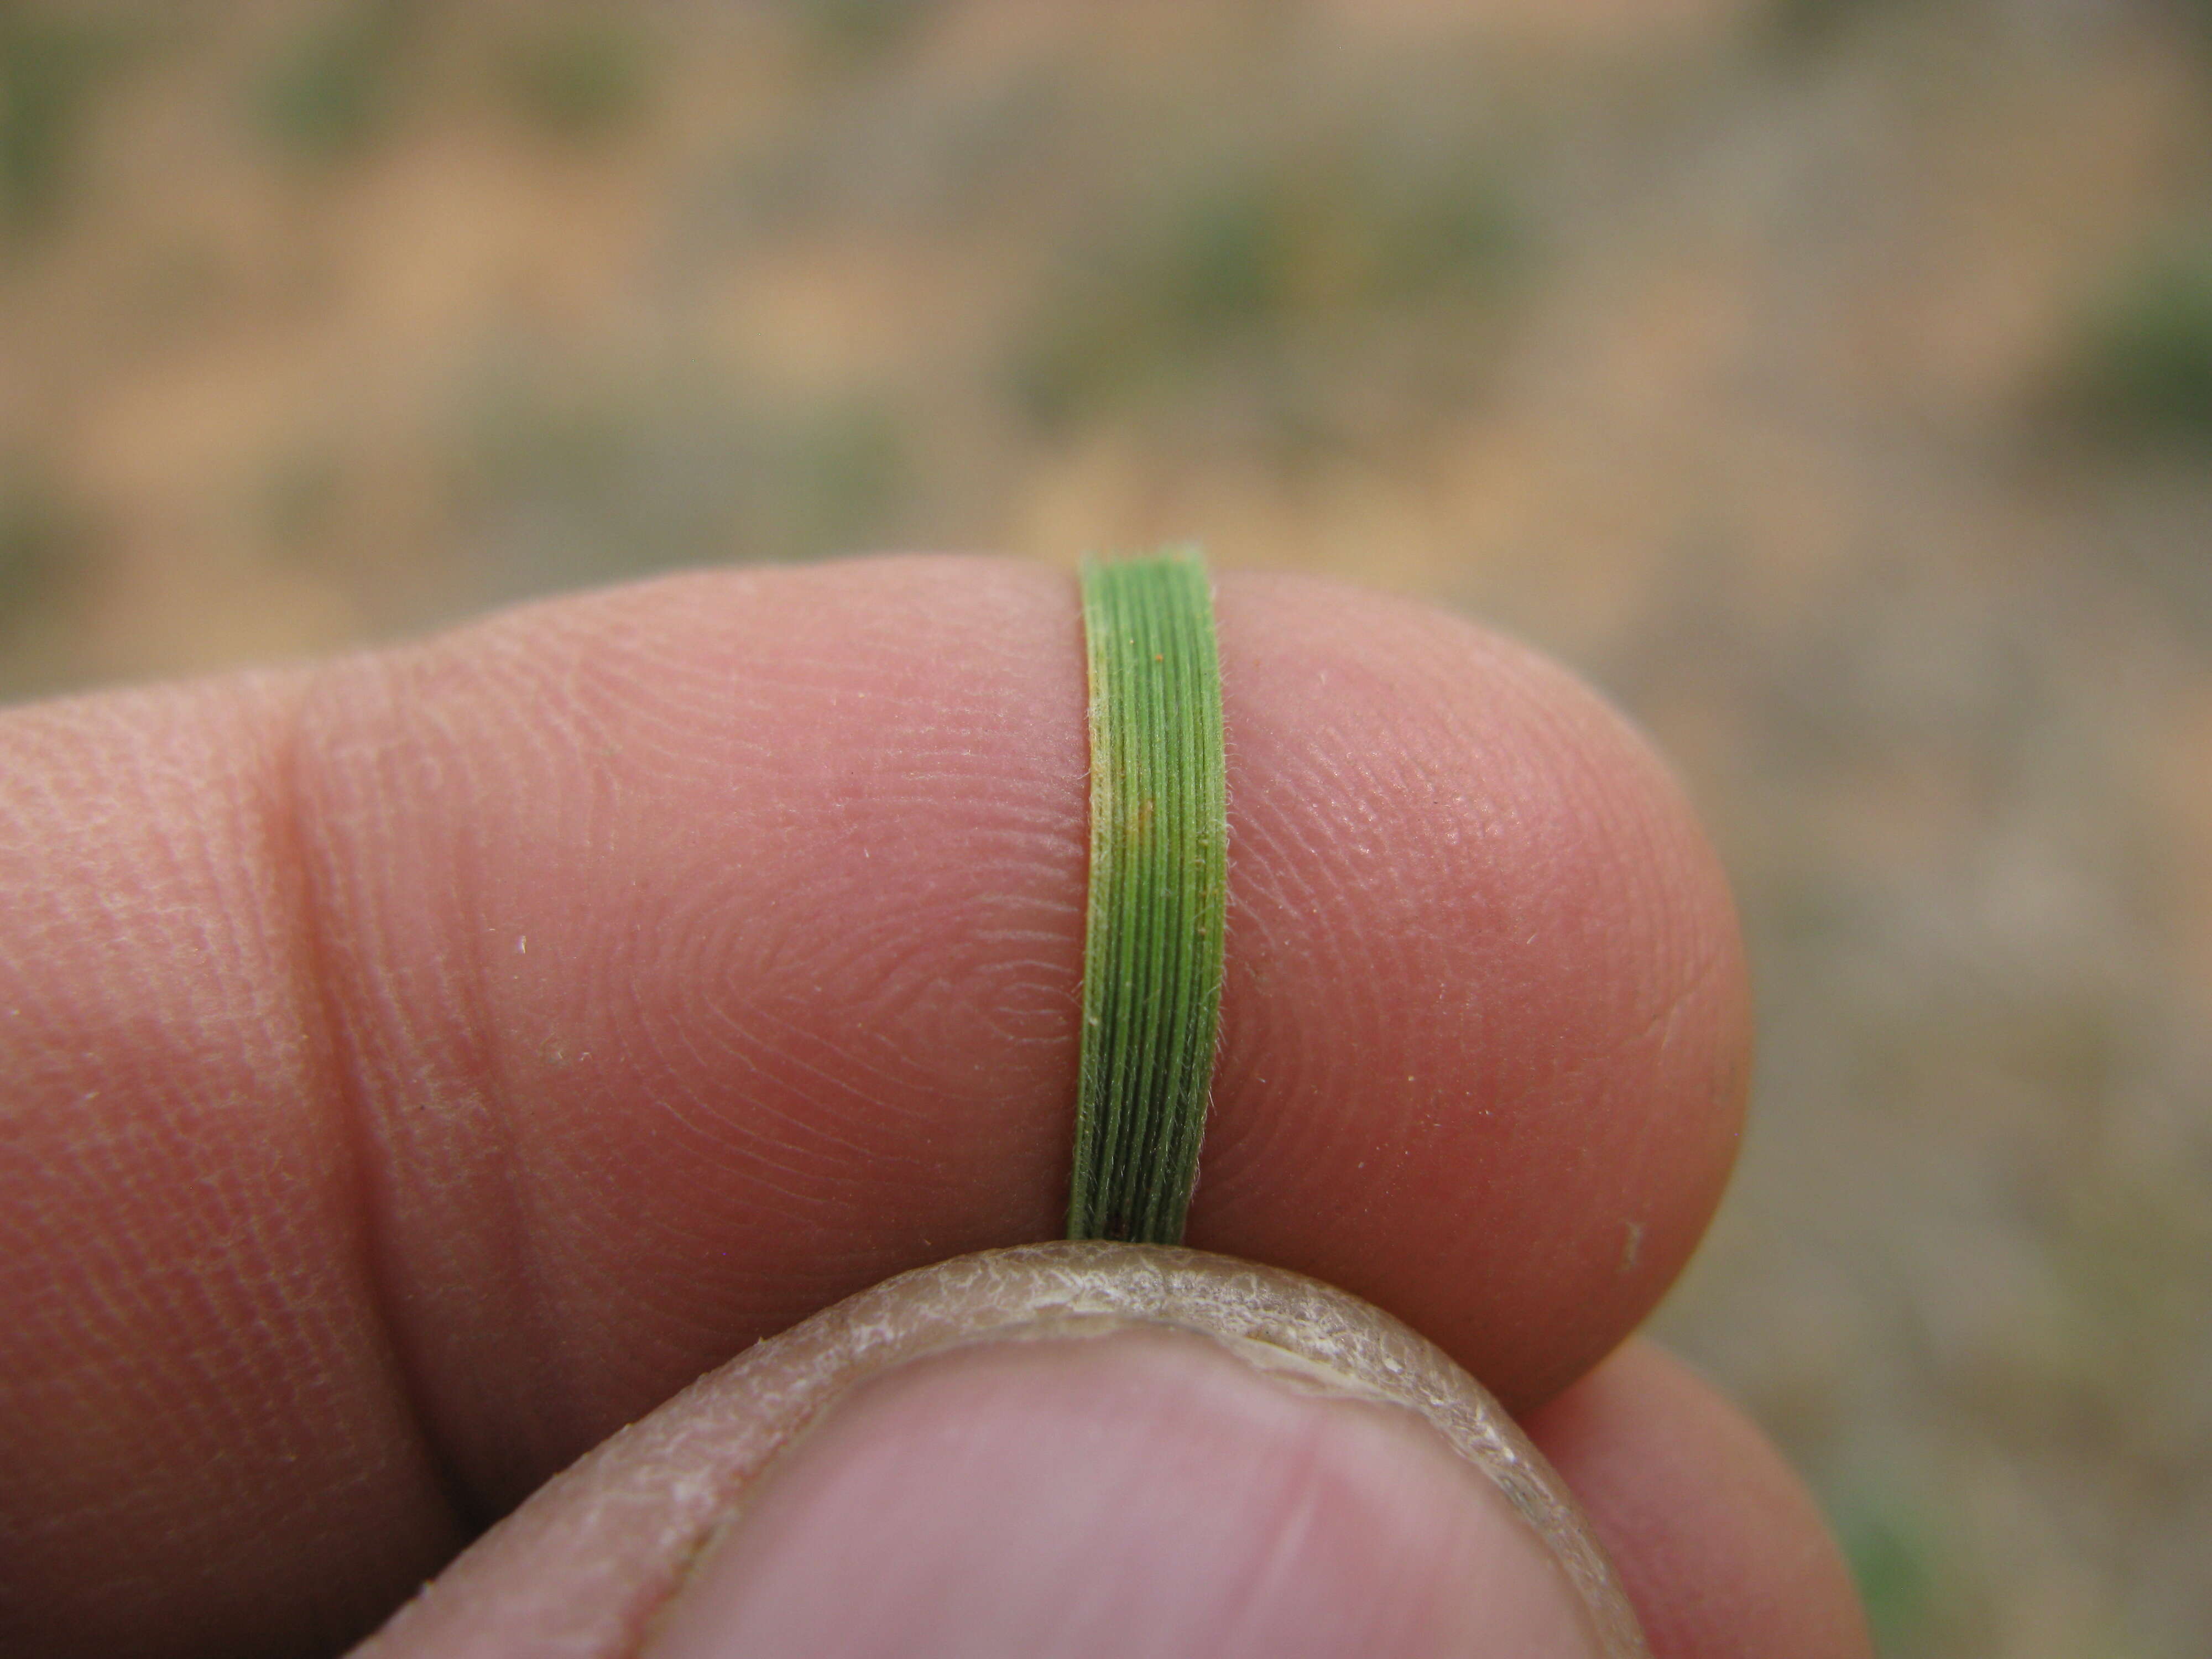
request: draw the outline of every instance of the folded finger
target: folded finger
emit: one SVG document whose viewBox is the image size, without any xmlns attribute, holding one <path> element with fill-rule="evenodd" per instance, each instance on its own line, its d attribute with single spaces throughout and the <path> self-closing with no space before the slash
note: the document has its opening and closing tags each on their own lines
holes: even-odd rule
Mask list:
<svg viewBox="0 0 2212 1659">
<path fill-rule="evenodd" d="M 1081 655 L 1073 587 L 1055 573 L 992 561 L 906 560 L 680 580 L 547 605 L 332 669 L 32 708 L 0 723 L 0 1037 L 9 1080 L 0 1184 L 0 1376 L 7 1380 L 0 1619 L 44 1644 L 297 1646 L 357 1626 L 483 1522 L 710 1364 L 861 1285 L 923 1261 L 1056 1231 L 1071 1137 L 1086 810 Z M 1663 1288 L 1701 1230 L 1731 1156 L 1745 1063 L 1743 978 L 1726 893 L 1679 797 L 1634 737 L 1565 676 L 1458 621 L 1324 584 L 1243 578 L 1218 596 L 1231 770 L 1231 904 L 1224 1038 L 1190 1241 L 1338 1281 L 1413 1322 L 1516 1402 L 1553 1392 L 1614 1344 Z"/>
</svg>

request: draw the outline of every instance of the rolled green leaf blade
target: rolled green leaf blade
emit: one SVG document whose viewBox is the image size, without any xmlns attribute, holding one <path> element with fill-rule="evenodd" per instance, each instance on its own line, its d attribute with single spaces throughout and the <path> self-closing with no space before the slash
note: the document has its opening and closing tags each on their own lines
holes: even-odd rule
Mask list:
<svg viewBox="0 0 2212 1659">
<path fill-rule="evenodd" d="M 1226 885 L 1226 793 L 1219 671 L 1209 584 L 1195 550 L 1177 550 L 1145 557 L 1086 562 L 1082 579 L 1089 683 L 1091 844 L 1077 1128 L 1068 1224 L 1069 1237 L 1180 1243 L 1195 1174 L 1219 1021 Z"/>
</svg>

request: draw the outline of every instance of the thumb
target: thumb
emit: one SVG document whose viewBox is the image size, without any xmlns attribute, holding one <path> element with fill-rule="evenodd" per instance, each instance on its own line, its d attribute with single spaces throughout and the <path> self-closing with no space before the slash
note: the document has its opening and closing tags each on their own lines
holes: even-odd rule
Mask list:
<svg viewBox="0 0 2212 1659">
<path fill-rule="evenodd" d="M 755 1348 L 587 1455 L 477 1543 L 362 1650 L 363 1659 L 556 1653 L 586 1659 L 722 1659 L 722 1656 L 1058 1656 L 1509 1655 L 1620 1659 L 1644 1653 L 1626 1603 L 1557 1477 L 1479 1387 L 1424 1340 L 1364 1303 L 1298 1276 L 1184 1250 L 1060 1243 L 966 1257 L 891 1279 Z"/>
</svg>

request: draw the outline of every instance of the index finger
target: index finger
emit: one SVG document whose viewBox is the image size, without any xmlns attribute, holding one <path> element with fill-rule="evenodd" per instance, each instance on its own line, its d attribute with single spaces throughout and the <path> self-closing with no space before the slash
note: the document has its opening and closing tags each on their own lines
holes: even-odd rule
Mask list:
<svg viewBox="0 0 2212 1659">
<path fill-rule="evenodd" d="M 1081 655 L 1073 586 L 1055 573 L 996 562 L 910 560 L 675 580 L 543 607 L 319 673 L 24 711 L 9 724 L 0 848 L 9 1151 L 0 1172 L 0 1302 L 27 1314 L 0 1334 L 13 1411 L 0 1429 L 1 1618 L 44 1641 L 273 1644 L 372 1619 L 473 1526 L 715 1361 L 854 1289 L 923 1260 L 1056 1231 L 1072 1130 L 1086 811 Z M 1731 912 L 1711 860 L 1665 773 L 1601 705 L 1536 659 L 1454 620 L 1332 586 L 1254 577 L 1222 582 L 1219 608 L 1231 769 L 1231 895 L 1224 1035 L 1189 1242 L 1328 1278 L 1419 1325 L 1510 1401 L 1533 1401 L 1582 1371 L 1642 1316 L 1690 1249 L 1726 1175 L 1744 1078 L 1745 997 Z"/>
</svg>

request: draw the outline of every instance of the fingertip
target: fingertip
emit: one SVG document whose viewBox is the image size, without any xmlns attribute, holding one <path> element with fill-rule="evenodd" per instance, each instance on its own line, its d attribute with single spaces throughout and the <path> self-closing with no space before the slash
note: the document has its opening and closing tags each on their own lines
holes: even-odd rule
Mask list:
<svg viewBox="0 0 2212 1659">
<path fill-rule="evenodd" d="M 395 1659 L 509 1652 L 556 1640 L 564 1653 L 690 1659 L 762 1653 L 1012 1659 L 1015 1655 L 1428 1656 L 1632 1659 L 1643 1650 L 1617 1587 L 1554 1476 L 1480 1388 L 1423 1340 L 1351 1297 L 1291 1275 L 1186 1250 L 1067 1243 L 966 1257 L 890 1280 L 751 1352 L 596 1451 L 472 1548 L 367 1650 Z"/>
<path fill-rule="evenodd" d="M 1356 1653 L 1382 1659 L 1485 1654 L 1522 1659 L 1595 1659 L 1597 1650 L 1565 1579 L 1502 1498 L 1409 1424 L 1374 1407 L 1302 1393 L 1249 1370 L 1214 1346 L 1177 1332 L 1139 1330 L 1094 1340 L 969 1347 L 908 1366 L 842 1401 L 765 1480 L 735 1532 L 700 1563 L 647 1650 L 652 1659 L 708 1659 L 760 1652 L 979 1659 L 1047 1652 L 1074 1659 L 1160 1652 L 1248 1656 Z"/>
<path fill-rule="evenodd" d="M 1844 1561 L 1809 1492 L 1762 1431 L 1708 1383 L 1654 1343 L 1637 1340 L 1547 1407 L 1523 1419 L 1529 1434 L 1565 1479 L 1613 1559 L 1656 1659 L 1729 1659 L 1753 1653 L 1771 1659 L 1867 1659 L 1872 1650 L 1863 1607 Z"/>
<path fill-rule="evenodd" d="M 1727 882 L 1679 787 L 1642 737 L 1581 683 L 1534 653 L 1453 616 L 1325 581 L 1274 576 L 1224 579 L 1219 601 L 1231 762 L 1231 896 L 1223 1055 L 1192 1238 L 1209 1247 L 1282 1262 L 1357 1290 L 1433 1334 L 1514 1406 L 1534 1403 L 1581 1373 L 1648 1311 L 1695 1245 L 1732 1166 L 1748 1072 L 1749 1006 L 1741 945 Z"/>
</svg>

